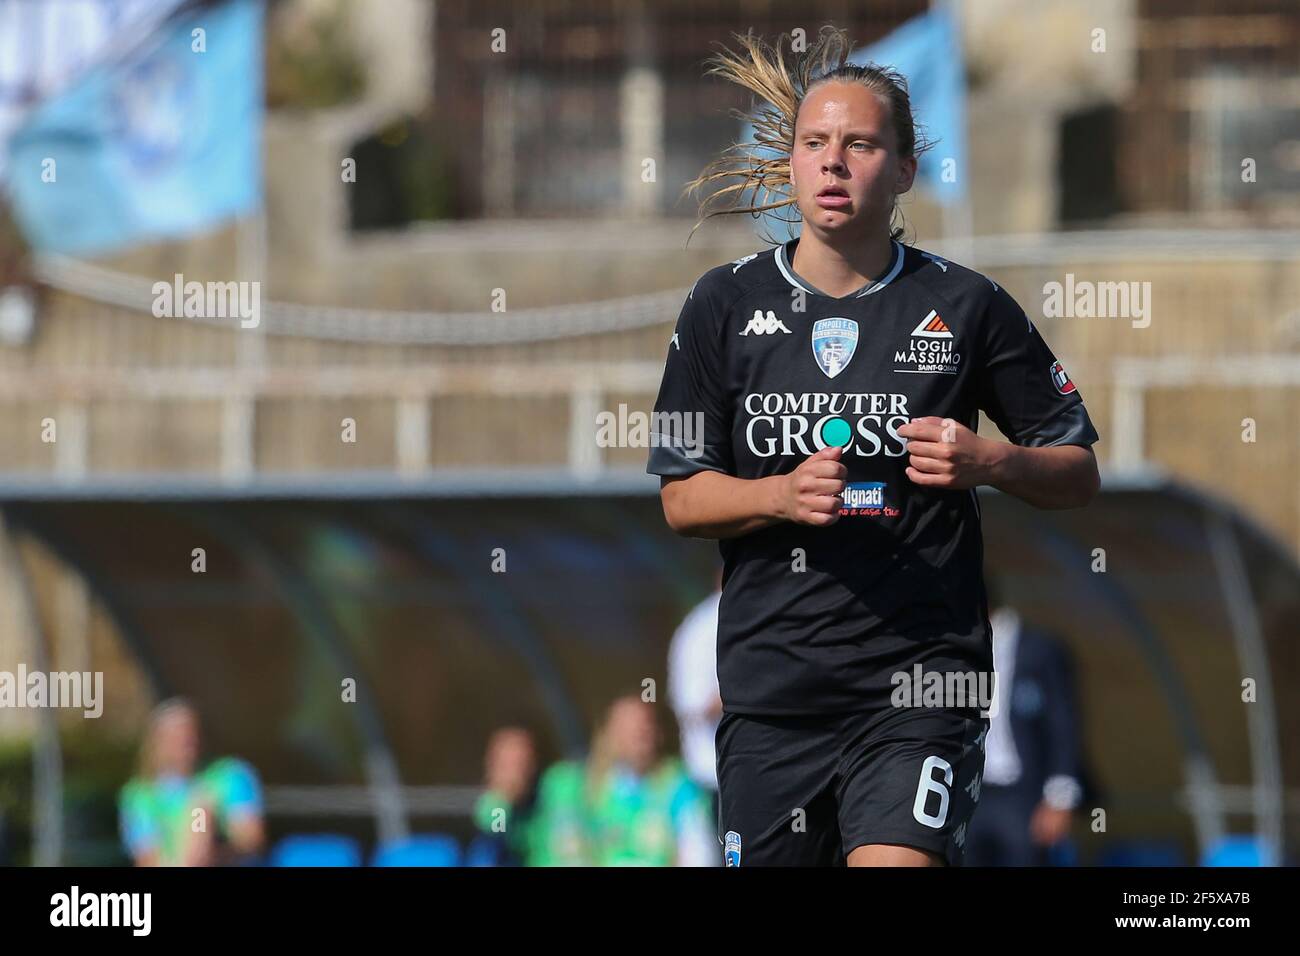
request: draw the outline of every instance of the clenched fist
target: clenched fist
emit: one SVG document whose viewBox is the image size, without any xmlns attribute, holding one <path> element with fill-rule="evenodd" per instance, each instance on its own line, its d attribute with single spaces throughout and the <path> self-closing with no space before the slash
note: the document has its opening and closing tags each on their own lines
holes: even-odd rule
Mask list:
<svg viewBox="0 0 1300 956">
<path fill-rule="evenodd" d="M 1005 446 L 979 436 L 969 428 L 951 419 L 930 416 L 914 419 L 897 430 L 898 435 L 907 440 L 909 466 L 906 470 L 907 478 L 919 485 L 950 490 L 962 490 L 990 483 L 998 454 Z"/>
<path fill-rule="evenodd" d="M 785 476 L 780 496 L 780 508 L 782 517 L 795 523 L 820 527 L 835 523 L 839 518 L 847 470 L 841 459 L 843 449 L 839 446 L 829 446 L 809 457 L 792 472 Z"/>
</svg>

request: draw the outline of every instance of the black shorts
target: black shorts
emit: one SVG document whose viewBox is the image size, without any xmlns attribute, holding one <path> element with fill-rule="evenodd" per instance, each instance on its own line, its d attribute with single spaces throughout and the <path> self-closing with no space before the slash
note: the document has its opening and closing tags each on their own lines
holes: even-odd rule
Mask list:
<svg viewBox="0 0 1300 956">
<path fill-rule="evenodd" d="M 968 824 L 978 800 L 989 720 L 976 711 L 912 707 L 862 713 L 783 717 L 723 713 L 716 736 L 720 796 L 719 831 L 727 865 L 841 866 L 852 849 L 869 844 L 900 844 L 938 853 L 951 865 L 961 864 Z"/>
</svg>

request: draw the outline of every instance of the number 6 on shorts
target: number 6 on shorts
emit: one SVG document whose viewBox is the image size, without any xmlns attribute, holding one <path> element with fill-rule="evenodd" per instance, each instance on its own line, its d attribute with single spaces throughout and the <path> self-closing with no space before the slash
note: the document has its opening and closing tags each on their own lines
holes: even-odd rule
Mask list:
<svg viewBox="0 0 1300 956">
<path fill-rule="evenodd" d="M 913 808 L 914 818 L 923 825 L 936 829 L 942 828 L 946 820 L 949 806 L 949 788 L 953 782 L 953 770 L 950 763 L 941 757 L 936 755 L 926 758 L 922 766 Z M 940 803 L 936 814 L 931 815 L 926 812 L 927 797 L 931 792 L 939 794 Z M 942 768 L 944 779 L 943 784 L 933 777 L 933 771 L 937 768 Z"/>
</svg>

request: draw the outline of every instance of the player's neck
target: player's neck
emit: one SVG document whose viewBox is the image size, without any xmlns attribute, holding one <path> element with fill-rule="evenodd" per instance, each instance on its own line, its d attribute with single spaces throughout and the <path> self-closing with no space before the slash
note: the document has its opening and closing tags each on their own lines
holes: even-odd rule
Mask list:
<svg viewBox="0 0 1300 956">
<path fill-rule="evenodd" d="M 832 244 L 821 237 L 812 229 L 805 227 L 796 246 L 791 266 L 796 273 L 814 286 L 836 297 L 848 295 L 870 282 L 880 278 L 889 269 L 894 257 L 893 243 L 886 233 Z"/>
</svg>

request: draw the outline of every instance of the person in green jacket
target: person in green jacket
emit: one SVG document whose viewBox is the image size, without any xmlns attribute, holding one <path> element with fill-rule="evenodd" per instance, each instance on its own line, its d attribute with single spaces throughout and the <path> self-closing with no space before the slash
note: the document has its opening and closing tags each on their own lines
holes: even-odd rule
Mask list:
<svg viewBox="0 0 1300 956">
<path fill-rule="evenodd" d="M 485 759 L 485 787 L 474 807 L 474 822 L 482 834 L 475 847 L 485 848 L 485 860 L 495 865 L 563 866 L 591 864 L 585 766 L 581 761 L 567 760 L 554 764 L 538 779 L 536 749 L 532 733 L 519 726 L 506 726 L 495 731 L 489 739 Z"/>
<path fill-rule="evenodd" d="M 198 715 L 192 705 L 178 698 L 162 703 L 153 711 L 141 750 L 139 772 L 123 788 L 119 797 L 119 820 L 123 841 L 135 865 L 202 866 L 244 862 L 258 853 L 264 842 L 261 788 L 256 772 L 245 762 L 232 757 L 220 758 L 200 768 L 201 735 Z"/>
<path fill-rule="evenodd" d="M 614 701 L 593 749 L 588 769 L 591 853 L 595 864 L 605 866 L 668 866 L 709 865 L 712 856 L 720 853 L 709 817 L 709 802 L 706 794 L 691 781 L 680 760 L 660 755 L 660 735 L 652 705 L 631 694 Z"/>
<path fill-rule="evenodd" d="M 488 747 L 488 786 L 475 807 L 475 819 L 481 831 L 501 835 L 513 861 L 530 866 L 644 866 L 709 865 L 720 852 L 709 816 L 708 796 L 690 780 L 679 759 L 662 757 L 653 706 L 632 695 L 614 701 L 596 735 L 587 761 L 563 760 L 549 767 L 531 789 L 531 736 L 515 727 L 496 732 Z"/>
</svg>

